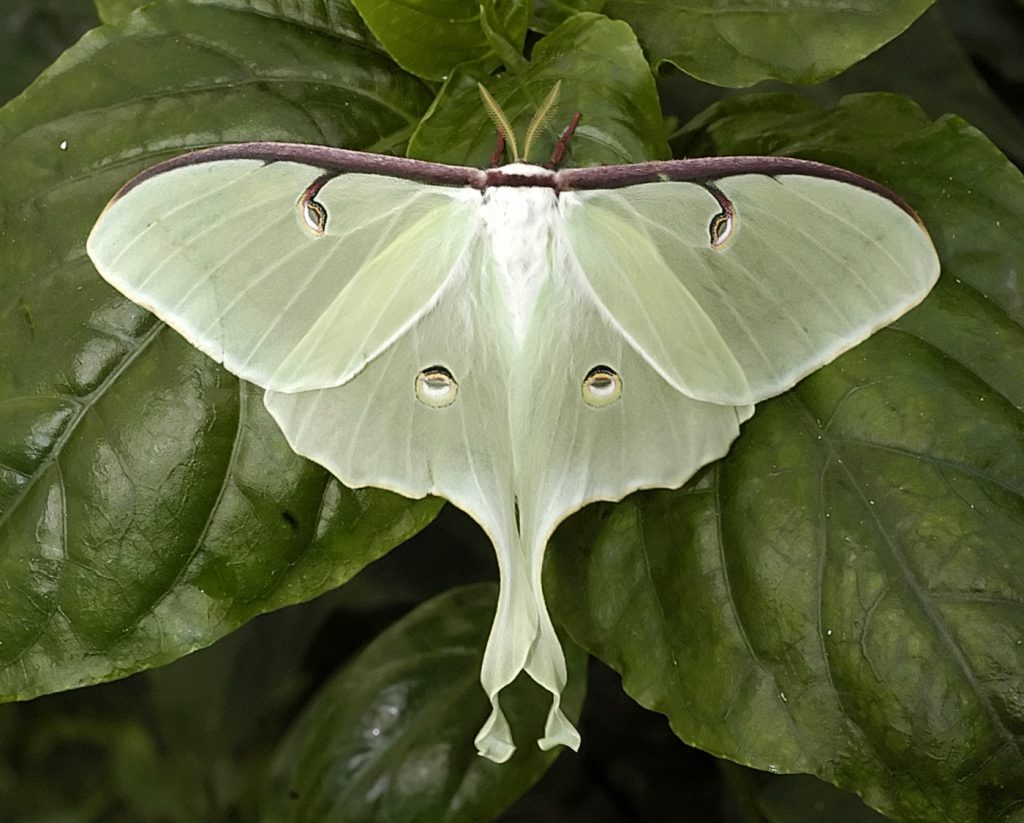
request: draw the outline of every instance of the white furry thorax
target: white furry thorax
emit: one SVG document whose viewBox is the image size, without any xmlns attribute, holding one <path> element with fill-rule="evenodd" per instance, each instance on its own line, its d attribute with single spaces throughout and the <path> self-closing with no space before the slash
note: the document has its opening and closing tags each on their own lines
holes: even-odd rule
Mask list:
<svg viewBox="0 0 1024 823">
<path fill-rule="evenodd" d="M 547 186 L 494 186 L 486 189 L 483 195 L 481 218 L 493 253 L 494 275 L 509 316 L 512 333 L 518 344 L 524 340 L 540 288 L 549 272 L 552 229 L 559 218 L 557 196 L 554 190 Z M 541 167 L 517 163 L 502 167 L 501 171 L 526 176 L 545 177 L 553 173 Z"/>
</svg>

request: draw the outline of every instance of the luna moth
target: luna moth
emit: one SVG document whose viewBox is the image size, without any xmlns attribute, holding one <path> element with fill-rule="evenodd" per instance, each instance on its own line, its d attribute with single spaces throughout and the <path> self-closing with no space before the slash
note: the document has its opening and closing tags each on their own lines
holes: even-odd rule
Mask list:
<svg viewBox="0 0 1024 823">
<path fill-rule="evenodd" d="M 498 696 L 523 671 L 552 694 L 541 748 L 579 745 L 579 735 L 559 705 L 567 674 L 564 657 L 543 598 L 541 574 L 546 542 L 562 519 L 593 500 L 615 501 L 640 488 L 681 486 L 702 466 L 723 456 L 757 403 L 780 393 L 922 301 L 939 274 L 929 235 L 906 203 L 880 185 L 841 168 L 785 157 L 736 156 L 557 170 L 526 163 L 530 145 L 554 101 L 554 91 L 530 125 L 521 157 L 510 122 L 488 94 L 484 98 L 514 161 L 485 170 L 311 145 L 257 142 L 215 147 L 177 157 L 142 172 L 114 195 L 88 238 L 87 251 L 104 278 L 235 374 L 265 389 L 264 403 L 295 451 L 322 465 L 349 487 L 375 486 L 411 497 L 441 495 L 476 519 L 494 543 L 502 586 L 480 673 L 492 712 L 475 740 L 479 753 L 499 763 L 510 758 L 515 745 Z"/>
</svg>

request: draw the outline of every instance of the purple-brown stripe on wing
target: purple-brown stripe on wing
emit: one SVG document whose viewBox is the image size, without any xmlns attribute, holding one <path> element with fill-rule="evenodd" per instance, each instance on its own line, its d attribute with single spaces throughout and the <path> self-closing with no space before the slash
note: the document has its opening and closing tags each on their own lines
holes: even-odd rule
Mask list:
<svg viewBox="0 0 1024 823">
<path fill-rule="evenodd" d="M 663 181 L 703 183 L 741 174 L 763 174 L 771 176 L 789 174 L 813 176 L 848 183 L 873 192 L 892 201 L 917 219 L 916 213 L 902 198 L 881 184 L 851 171 L 819 162 L 779 156 L 726 156 L 677 160 L 646 162 L 642 163 L 560 170 L 556 174 L 556 190 L 563 191 L 620 188 L 632 185 Z"/>
<path fill-rule="evenodd" d="M 482 170 L 470 167 L 441 164 L 385 155 L 307 144 L 267 142 L 252 142 L 223 145 L 190 152 L 157 164 L 143 171 L 123 186 L 114 198 L 120 197 L 149 178 L 176 168 L 216 161 L 239 159 L 253 159 L 268 162 L 289 161 L 302 163 L 321 168 L 327 172 L 356 172 L 391 176 L 440 185 L 484 188 L 488 175 Z"/>
</svg>

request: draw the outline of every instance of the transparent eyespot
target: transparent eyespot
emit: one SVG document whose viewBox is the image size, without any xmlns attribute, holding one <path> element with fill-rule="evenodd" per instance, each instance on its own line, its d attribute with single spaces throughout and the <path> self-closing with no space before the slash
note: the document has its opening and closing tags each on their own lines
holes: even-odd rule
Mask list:
<svg viewBox="0 0 1024 823">
<path fill-rule="evenodd" d="M 442 366 L 436 365 L 420 371 L 416 376 L 415 385 L 415 393 L 418 400 L 431 408 L 443 408 L 450 405 L 455 401 L 458 391 L 458 384 L 450 372 Z"/>
<path fill-rule="evenodd" d="M 722 211 L 714 216 L 710 222 L 709 227 L 710 240 L 713 248 L 721 247 L 729 238 L 733 231 L 734 224 L 732 215 L 726 211 Z"/>
<path fill-rule="evenodd" d="M 306 227 L 316 236 L 322 236 L 325 232 L 328 219 L 328 213 L 326 207 L 316 199 L 322 188 L 332 179 L 330 175 L 324 175 L 313 182 L 303 191 L 298 200 L 298 205 L 301 217 Z"/>
<path fill-rule="evenodd" d="M 308 199 L 302 204 L 303 208 L 303 218 L 308 228 L 317 236 L 321 235 L 325 232 L 327 220 L 327 212 L 324 206 L 320 203 L 312 199 Z"/>
<path fill-rule="evenodd" d="M 616 371 L 605 365 L 599 365 L 591 369 L 584 378 L 582 385 L 583 400 L 592 407 L 604 407 L 618 400 L 622 392 L 622 379 Z"/>
</svg>

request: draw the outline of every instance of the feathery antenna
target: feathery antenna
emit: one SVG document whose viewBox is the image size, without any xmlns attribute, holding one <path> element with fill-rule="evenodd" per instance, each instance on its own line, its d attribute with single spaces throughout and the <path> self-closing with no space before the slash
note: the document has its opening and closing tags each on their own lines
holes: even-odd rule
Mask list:
<svg viewBox="0 0 1024 823">
<path fill-rule="evenodd" d="M 491 168 L 499 163 L 506 144 L 511 151 L 513 162 L 527 163 L 531 148 L 539 133 L 549 121 L 558 102 L 561 86 L 561 80 L 557 80 L 533 115 L 525 134 L 524 149 L 521 156 L 511 122 L 499 104 L 482 84 L 478 82 L 478 89 L 488 115 L 496 127 L 498 135 L 497 147 L 491 158 Z M 577 111 L 571 121 L 560 137 L 546 167 L 555 168 L 564 156 L 570 139 L 580 119 L 580 115 Z"/>
<path fill-rule="evenodd" d="M 478 82 L 478 88 L 488 114 L 498 131 L 510 148 L 515 162 L 520 162 L 520 157 L 515 136 L 510 123 L 505 113 L 484 86 Z"/>
<path fill-rule="evenodd" d="M 538 133 L 548 123 L 559 98 L 561 83 L 558 79 L 536 111 L 530 123 L 525 135 L 524 147 L 522 160 L 527 163 L 532 144 Z"/>
</svg>

